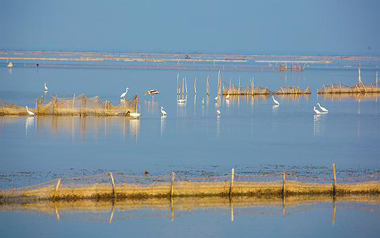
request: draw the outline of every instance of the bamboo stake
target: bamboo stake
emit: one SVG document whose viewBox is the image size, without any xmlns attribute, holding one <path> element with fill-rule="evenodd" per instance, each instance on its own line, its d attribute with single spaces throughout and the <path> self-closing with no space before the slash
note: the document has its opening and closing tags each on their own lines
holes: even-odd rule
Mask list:
<svg viewBox="0 0 380 238">
<path fill-rule="evenodd" d="M 181 92 L 183 96 L 184 92 L 184 78 L 182 78 L 182 92 Z"/>
<path fill-rule="evenodd" d="M 172 173 L 171 188 L 170 197 L 173 198 L 174 194 L 174 186 L 175 178 L 175 174 L 173 171 Z"/>
<path fill-rule="evenodd" d="M 241 83 L 240 82 L 241 80 L 239 75 L 239 84 L 238 93 L 240 96 L 240 89 Z"/>
<path fill-rule="evenodd" d="M 185 77 L 185 87 L 186 97 L 188 95 L 188 91 L 187 82 L 187 77 Z"/>
<path fill-rule="evenodd" d="M 179 74 L 177 74 L 177 95 L 179 95 L 179 87 L 178 82 Z"/>
<path fill-rule="evenodd" d="M 283 199 L 285 199 L 286 193 L 286 182 L 285 178 L 286 174 L 287 173 L 283 172 L 283 182 L 282 193 Z"/>
<path fill-rule="evenodd" d="M 108 174 L 110 177 L 112 184 L 112 190 L 113 198 L 116 199 L 116 197 L 115 184 L 114 179 L 112 173 L 113 172 L 109 172 L 109 174 Z"/>
<path fill-rule="evenodd" d="M 219 97 L 220 95 L 219 87 L 220 85 L 220 70 L 218 73 L 217 87 L 217 93 Z"/>
<path fill-rule="evenodd" d="M 336 177 L 335 164 L 332 165 L 333 179 L 333 196 L 337 195 L 336 194 Z"/>
<path fill-rule="evenodd" d="M 209 76 L 207 76 L 206 85 L 206 93 L 208 97 L 209 94 Z"/>
<path fill-rule="evenodd" d="M 231 173 L 231 177 L 230 188 L 229 195 L 231 199 L 233 192 L 234 177 L 234 168 L 232 168 Z"/>
<path fill-rule="evenodd" d="M 197 94 L 196 85 L 196 78 L 195 76 L 194 83 L 194 90 L 195 96 Z"/>
<path fill-rule="evenodd" d="M 58 178 L 58 180 L 54 191 L 54 195 L 53 200 L 55 201 L 59 187 L 61 182 L 61 178 Z"/>
<path fill-rule="evenodd" d="M 222 90 L 221 92 L 222 86 L 222 79 L 220 76 L 219 85 L 219 89 L 218 93 L 219 91 L 219 95 L 222 95 Z"/>
<path fill-rule="evenodd" d="M 40 102 L 38 98 L 36 99 L 37 101 L 37 114 L 39 114 Z M 4 112 L 4 107 L 3 110 Z"/>
</svg>

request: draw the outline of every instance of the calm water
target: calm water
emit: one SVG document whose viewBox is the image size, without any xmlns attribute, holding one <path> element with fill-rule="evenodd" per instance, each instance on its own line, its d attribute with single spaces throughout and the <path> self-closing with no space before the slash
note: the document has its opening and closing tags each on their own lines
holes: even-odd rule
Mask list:
<svg viewBox="0 0 380 238">
<path fill-rule="evenodd" d="M 130 88 L 127 98 L 139 93 L 141 101 L 141 111 L 143 115 L 140 120 L 131 120 L 123 118 L 81 117 L 0 117 L 0 181 L 1 189 L 37 183 L 57 177 L 66 177 L 110 171 L 140 174 L 146 169 L 154 175 L 187 170 L 199 176 L 204 171 L 220 174 L 228 173 L 233 166 L 238 171 L 272 171 L 293 170 L 300 173 L 309 173 L 329 177 L 331 164 L 336 163 L 340 176 L 348 176 L 344 173 L 349 170 L 352 175 L 379 171 L 380 141 L 380 97 L 318 97 L 315 90 L 331 82 L 342 82 L 348 85 L 355 85 L 357 77 L 357 70 L 315 69 L 310 68 L 302 72 L 256 71 L 251 72 L 221 71 L 223 81 L 237 83 L 240 74 L 242 85 L 248 85 L 251 78 L 255 76 L 255 85 L 267 87 L 273 92 L 282 86 L 299 86 L 302 90 L 309 85 L 313 93 L 310 97 L 276 97 L 281 105 L 275 109 L 270 97 L 237 97 L 215 104 L 217 71 L 192 71 L 32 68 L 15 67 L 11 70 L 0 67 L 0 98 L 5 102 L 34 107 L 36 98 L 43 95 L 43 83 L 48 82 L 49 94 L 69 97 L 83 93 L 89 97 L 98 95 L 117 104 L 120 95 L 126 87 Z M 273 214 L 251 214 L 245 210 L 232 223 L 228 216 L 201 211 L 183 215 L 173 221 L 160 217 L 166 215 L 152 211 L 135 211 L 150 215 L 117 220 L 112 224 L 90 220 L 96 215 L 79 213 L 86 218 L 77 220 L 63 219 L 59 222 L 46 215 L 0 212 L 0 233 L 16 237 L 64 236 L 95 237 L 121 235 L 169 237 L 180 235 L 186 237 L 200 236 L 229 237 L 236 235 L 281 236 L 293 237 L 316 236 L 360 236 L 372 237 L 380 235 L 377 223 L 379 218 L 378 205 L 373 205 L 375 212 L 362 203 L 338 209 L 335 225 L 331 223 L 332 204 L 315 204 L 308 207 L 302 212 L 283 217 L 281 212 Z M 186 106 L 178 106 L 176 102 L 176 75 L 187 76 L 189 93 Z M 327 115 L 315 116 L 312 107 L 319 102 L 330 111 Z M 365 83 L 375 82 L 375 70 L 363 70 L 362 76 Z M 207 74 L 210 76 L 211 95 L 207 104 L 205 88 Z M 158 89 L 162 93 L 153 99 L 143 93 L 149 89 Z M 193 86 L 194 77 L 197 77 L 197 95 L 194 99 Z M 160 106 L 168 112 L 168 118 L 161 118 Z M 220 119 L 215 115 L 218 108 L 221 112 Z M 203 97 L 206 102 L 205 106 L 200 105 Z M 157 213 L 159 218 L 149 216 Z"/>
<path fill-rule="evenodd" d="M 260 207 L 234 208 L 232 217 L 230 208 L 208 209 L 198 209 L 187 211 L 174 211 L 174 217 L 169 210 L 158 210 L 144 209 L 125 211 L 115 210 L 110 224 L 111 211 L 105 212 L 59 212 L 59 221 L 54 211 L 50 214 L 9 212 L 0 212 L 0 232 L 7 237 L 39 237 L 43 236 L 56 237 L 123 237 L 127 236 L 138 237 L 248 237 L 256 236 L 267 237 L 378 237 L 380 230 L 378 225 L 379 211 L 379 205 L 348 203 L 338 203 L 335 209 L 335 217 L 333 203 L 316 203 L 311 205 L 302 205 L 287 208 L 283 214 L 283 207 Z"/>
</svg>

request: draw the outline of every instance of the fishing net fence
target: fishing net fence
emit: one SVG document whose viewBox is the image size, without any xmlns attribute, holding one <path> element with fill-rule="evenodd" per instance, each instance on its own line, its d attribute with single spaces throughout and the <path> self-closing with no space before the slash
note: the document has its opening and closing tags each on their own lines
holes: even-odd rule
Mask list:
<svg viewBox="0 0 380 238">
<path fill-rule="evenodd" d="M 258 87 L 260 86 L 254 86 L 252 82 L 251 85 L 252 86 L 237 86 L 231 83 L 227 83 L 223 81 L 221 82 L 222 88 L 222 94 L 225 95 L 268 95 L 272 93 L 267 89 L 269 88 Z"/>
<path fill-rule="evenodd" d="M 121 99 L 119 105 L 114 105 L 109 101 L 102 101 L 99 96 L 91 97 L 89 98 L 82 94 L 82 95 L 69 98 L 56 96 L 56 97 L 51 96 L 50 101 L 43 97 L 36 99 L 36 109 L 28 109 L 37 115 L 61 115 L 84 116 L 127 116 L 131 113 L 137 112 L 140 110 L 138 94 L 130 99 Z M 1 107 L 0 115 L 28 115 L 26 108 L 13 104 L 6 104 L 2 101 L 0 101 Z"/>
<path fill-rule="evenodd" d="M 338 194 L 378 194 L 380 191 L 380 172 L 352 177 L 341 177 L 333 176 L 333 178 L 310 176 L 286 172 L 259 174 L 237 174 L 233 173 L 220 176 L 215 176 L 195 177 L 178 174 L 152 176 L 148 174 L 143 176 L 137 175 L 128 175 L 121 173 L 109 173 L 71 178 L 61 178 L 35 185 L 20 188 L 0 190 L 0 198 L 5 200 L 17 198 L 48 199 L 81 199 L 142 198 L 198 197 L 217 196 L 227 197 L 236 196 L 267 196 L 304 195 L 323 194 L 327 195 Z"/>
<path fill-rule="evenodd" d="M 274 92 L 274 94 L 311 94 L 311 91 L 308 86 L 303 92 L 299 87 L 282 86 L 281 88 Z"/>
<path fill-rule="evenodd" d="M 369 84 L 366 85 L 362 84 L 356 84 L 355 86 L 351 87 L 341 83 L 331 83 L 327 85 L 323 85 L 323 87 L 316 92 L 319 94 L 340 94 L 361 93 L 380 93 L 380 89 L 377 85 Z"/>
</svg>

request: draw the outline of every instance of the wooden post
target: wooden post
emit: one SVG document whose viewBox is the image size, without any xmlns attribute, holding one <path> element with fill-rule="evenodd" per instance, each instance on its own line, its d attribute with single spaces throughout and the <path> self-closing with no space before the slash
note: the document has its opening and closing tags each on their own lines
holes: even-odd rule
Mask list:
<svg viewBox="0 0 380 238">
<path fill-rule="evenodd" d="M 283 172 L 283 182 L 282 193 L 283 199 L 285 199 L 286 193 L 286 182 L 285 178 L 286 174 L 287 173 Z"/>
<path fill-rule="evenodd" d="M 231 173 L 231 177 L 230 188 L 229 195 L 231 199 L 233 192 L 234 177 L 234 168 L 232 168 Z"/>
<path fill-rule="evenodd" d="M 335 164 L 332 165 L 333 179 L 333 196 L 337 195 L 336 194 L 336 177 Z"/>
<path fill-rule="evenodd" d="M 37 105 L 37 116 L 39 114 L 40 102 L 38 98 L 36 99 Z M 4 109 L 3 110 L 4 112 Z"/>
<path fill-rule="evenodd" d="M 173 198 L 174 194 L 174 186 L 175 178 L 175 174 L 173 171 L 172 173 L 171 186 L 170 197 Z"/>
<path fill-rule="evenodd" d="M 194 90 L 195 96 L 197 94 L 196 85 L 196 78 L 195 76 L 194 83 Z"/>
<path fill-rule="evenodd" d="M 84 94 L 84 116 L 86 116 L 86 106 L 87 102 L 87 98 Z"/>
<path fill-rule="evenodd" d="M 240 96 L 240 89 L 241 83 L 240 82 L 241 80 L 239 75 L 239 84 L 238 93 Z"/>
<path fill-rule="evenodd" d="M 220 83 L 220 70 L 218 73 L 217 88 L 217 93 L 218 97 L 220 97 L 220 93 L 219 89 Z"/>
<path fill-rule="evenodd" d="M 179 74 L 177 74 L 177 95 L 179 95 L 179 87 L 178 82 Z"/>
<path fill-rule="evenodd" d="M 74 117 L 74 113 L 75 101 L 75 93 L 73 96 L 72 109 L 72 114 Z"/>
<path fill-rule="evenodd" d="M 59 187 L 61 182 L 61 178 L 58 178 L 58 180 L 55 188 L 53 200 L 55 201 Z"/>
<path fill-rule="evenodd" d="M 112 184 L 112 190 L 113 198 L 116 199 L 116 197 L 115 184 L 114 179 L 112 173 L 111 171 L 108 175 L 110 176 Z"/>
<path fill-rule="evenodd" d="M 188 91 L 187 82 L 187 77 L 185 77 L 185 87 L 186 97 L 188 95 Z"/>
<path fill-rule="evenodd" d="M 183 96 L 184 94 L 184 86 L 185 86 L 184 82 L 184 78 L 182 78 L 182 92 L 181 92 Z"/>
<path fill-rule="evenodd" d="M 208 97 L 209 94 L 209 76 L 207 76 L 206 85 L 206 93 Z"/>
</svg>

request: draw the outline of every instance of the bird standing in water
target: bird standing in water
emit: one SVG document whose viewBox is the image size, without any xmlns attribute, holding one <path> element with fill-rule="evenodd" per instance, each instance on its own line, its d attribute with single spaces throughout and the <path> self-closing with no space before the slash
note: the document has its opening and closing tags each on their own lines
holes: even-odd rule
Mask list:
<svg viewBox="0 0 380 238">
<path fill-rule="evenodd" d="M 317 103 L 317 107 L 318 105 L 320 109 L 324 112 L 328 112 L 328 110 L 320 105 L 320 103 Z"/>
<path fill-rule="evenodd" d="M 280 104 L 274 97 L 273 95 L 272 97 L 272 101 L 273 99 L 274 104 L 279 106 Z"/>
<path fill-rule="evenodd" d="M 161 109 L 162 117 L 166 117 L 167 115 L 166 111 L 163 110 L 163 107 L 161 107 Z"/>
<path fill-rule="evenodd" d="M 30 112 L 28 108 L 26 105 L 26 110 L 30 117 L 31 116 L 35 116 L 35 115 L 31 110 Z"/>
</svg>

